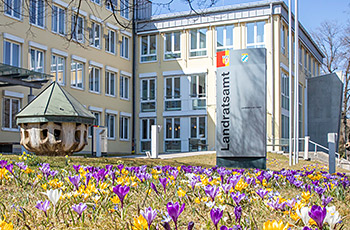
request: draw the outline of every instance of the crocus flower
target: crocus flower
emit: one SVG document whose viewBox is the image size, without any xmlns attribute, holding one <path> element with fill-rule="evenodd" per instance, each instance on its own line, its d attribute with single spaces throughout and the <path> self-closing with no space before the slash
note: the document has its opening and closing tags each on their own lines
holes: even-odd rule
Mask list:
<svg viewBox="0 0 350 230">
<path fill-rule="evenodd" d="M 167 210 L 170 217 L 171 217 L 175 224 L 175 229 L 177 229 L 177 220 L 179 216 L 183 211 L 185 207 L 185 204 L 182 204 L 181 209 L 179 204 L 177 201 L 176 203 L 168 202 L 167 205 Z"/>
<path fill-rule="evenodd" d="M 326 198 L 322 195 L 321 201 L 322 199 L 322 204 L 325 208 L 333 199 L 332 197 L 328 197 Z"/>
<path fill-rule="evenodd" d="M 194 226 L 194 222 L 192 221 L 188 223 L 188 227 L 187 230 L 192 230 Z"/>
<path fill-rule="evenodd" d="M 237 224 L 238 222 L 239 224 L 241 219 L 242 213 L 242 207 L 239 205 L 234 208 L 234 212 Z"/>
<path fill-rule="evenodd" d="M 158 196 L 159 194 L 159 193 L 156 187 L 152 181 L 150 187 L 155 191 Z"/>
<path fill-rule="evenodd" d="M 219 191 L 219 187 L 214 186 L 216 185 L 210 186 L 212 185 L 206 185 L 208 186 L 204 187 L 204 190 L 207 195 L 207 196 L 211 197 L 212 201 L 214 201 Z"/>
<path fill-rule="evenodd" d="M 255 192 L 258 194 L 263 200 L 265 196 L 268 192 L 268 191 L 263 189 L 260 189 Z"/>
<path fill-rule="evenodd" d="M 319 207 L 321 206 L 313 205 L 308 213 L 311 218 L 315 221 L 318 227 L 322 230 L 323 228 L 323 222 L 327 213 L 327 211 L 325 207 L 323 208 Z"/>
<path fill-rule="evenodd" d="M 332 207 L 326 207 L 327 213 L 325 219 L 325 223 L 326 221 L 329 225 L 331 230 L 335 229 L 335 225 L 340 222 L 341 218 L 338 211 L 337 212 L 335 206 L 330 206 Z"/>
<path fill-rule="evenodd" d="M 308 215 L 309 209 L 308 207 L 302 207 L 301 209 L 297 209 L 296 211 L 297 215 L 301 218 L 304 224 L 304 225 L 308 225 L 310 218 L 309 213 Z"/>
<path fill-rule="evenodd" d="M 51 189 L 49 190 L 45 191 L 47 192 L 42 192 L 42 194 L 46 195 L 53 204 L 55 207 L 60 198 L 62 194 L 62 191 L 58 189 L 53 190 Z"/>
<path fill-rule="evenodd" d="M 81 167 L 80 165 L 73 165 L 73 167 L 77 174 L 78 172 L 79 174 L 79 171 Z"/>
<path fill-rule="evenodd" d="M 150 228 L 150 227 L 153 221 L 157 215 L 157 211 L 151 209 L 153 208 L 150 207 L 148 208 L 146 208 L 145 211 L 141 210 L 140 212 L 141 214 L 146 220 L 148 224 L 149 230 Z"/>
<path fill-rule="evenodd" d="M 80 175 L 76 175 L 76 176 L 69 177 L 70 182 L 72 183 L 76 190 L 79 190 L 80 179 L 81 177 Z"/>
<path fill-rule="evenodd" d="M 129 191 L 130 189 L 130 187 L 126 185 L 124 186 L 118 185 L 113 188 L 113 192 L 117 195 L 121 203 L 121 207 L 123 210 L 123 202 L 125 197 Z"/>
<path fill-rule="evenodd" d="M 225 194 L 229 194 L 228 193 L 232 187 L 232 184 L 222 184 L 221 186 L 223 190 L 225 193 Z"/>
<path fill-rule="evenodd" d="M 161 224 L 165 230 L 171 230 L 171 228 L 169 224 L 169 222 L 162 222 Z"/>
<path fill-rule="evenodd" d="M 164 189 L 164 193 L 166 193 L 166 187 L 168 183 L 168 182 L 167 178 L 159 178 L 159 180 Z"/>
<path fill-rule="evenodd" d="M 35 207 L 40 210 L 44 211 L 44 212 L 46 216 L 46 213 L 49 207 L 50 203 L 48 200 L 43 201 L 45 202 L 41 201 L 38 201 L 36 206 Z"/>
<path fill-rule="evenodd" d="M 79 216 L 81 216 L 83 212 L 83 211 L 87 209 L 87 205 L 84 203 L 78 203 L 80 204 L 76 204 L 72 206 L 72 209 L 76 212 L 77 212 Z"/>
<path fill-rule="evenodd" d="M 241 194 L 238 190 L 237 193 L 231 193 L 231 196 L 234 201 L 235 201 L 236 205 L 240 205 L 238 204 L 245 198 L 245 194 L 243 193 Z"/>
<path fill-rule="evenodd" d="M 9 164 L 5 166 L 5 167 L 9 172 L 13 174 L 13 164 Z"/>
<path fill-rule="evenodd" d="M 312 230 L 312 228 L 310 228 L 307 226 L 306 226 L 302 229 L 305 230 Z"/>
<path fill-rule="evenodd" d="M 281 219 L 278 223 L 276 220 L 272 220 L 274 221 L 269 221 L 265 222 L 263 226 L 263 230 L 285 230 L 288 225 L 288 224 L 285 226 L 282 221 Z"/>
<path fill-rule="evenodd" d="M 212 222 L 213 220 L 213 224 L 214 224 L 216 229 L 217 229 L 217 225 L 222 217 L 223 215 L 223 210 L 221 210 L 218 208 L 215 209 L 214 207 L 212 210 L 211 208 L 210 215 Z"/>
<path fill-rule="evenodd" d="M 3 168 L 7 165 L 7 161 L 5 160 L 0 160 L 0 168 Z"/>
</svg>

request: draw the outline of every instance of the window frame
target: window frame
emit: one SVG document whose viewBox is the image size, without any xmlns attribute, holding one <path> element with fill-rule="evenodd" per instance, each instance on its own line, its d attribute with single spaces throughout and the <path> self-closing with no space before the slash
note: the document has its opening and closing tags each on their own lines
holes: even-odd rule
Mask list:
<svg viewBox="0 0 350 230">
<path fill-rule="evenodd" d="M 105 95 L 108 96 L 112 97 L 116 97 L 116 87 L 117 73 L 112 71 L 106 70 L 105 71 Z M 111 76 L 112 74 L 113 76 L 114 80 L 113 82 L 115 83 L 112 83 Z M 112 88 L 113 87 L 114 94 L 110 93 Z"/>
<path fill-rule="evenodd" d="M 70 74 L 71 80 L 70 86 L 73 88 L 77 89 L 84 90 L 84 86 L 85 72 L 85 63 L 74 59 L 72 59 L 71 62 L 71 67 L 73 62 L 74 62 L 75 66 L 75 81 L 75 85 L 72 85 L 72 66 L 70 70 L 71 76 Z M 81 87 L 78 86 L 78 73 L 79 69 L 78 66 L 81 62 L 82 66 L 82 78 Z"/>
<path fill-rule="evenodd" d="M 12 66 L 15 66 L 13 62 L 14 58 L 14 50 L 13 46 L 16 45 L 18 45 L 18 66 L 15 67 L 21 67 L 21 61 L 22 55 L 21 51 L 22 47 L 21 48 L 21 43 L 18 43 L 11 40 L 4 39 L 3 46 L 3 59 L 5 64 L 8 64 Z M 10 45 L 10 54 L 9 52 L 10 57 L 8 59 L 6 56 L 6 51 L 5 47 L 6 43 L 9 43 Z M 10 63 L 5 63 L 5 60 L 10 60 Z"/>
<path fill-rule="evenodd" d="M 120 16 L 124 18 L 125 19 L 129 20 L 130 18 L 129 5 L 129 3 L 130 5 L 129 0 L 120 0 Z M 123 9 L 122 7 L 123 5 Z"/>
<path fill-rule="evenodd" d="M 284 56 L 286 53 L 286 48 L 285 35 L 286 31 L 284 25 L 282 25 L 281 28 L 281 51 Z"/>
<path fill-rule="evenodd" d="M 181 111 L 182 109 L 181 84 L 181 77 L 177 76 L 178 77 L 168 77 L 164 78 L 164 111 Z M 171 93 L 170 98 L 167 94 L 167 80 L 170 79 L 171 79 Z M 179 95 L 175 95 L 175 79 L 179 79 Z M 175 107 L 167 108 L 167 102 L 170 103 L 179 103 L 180 105 L 179 107 Z"/>
<path fill-rule="evenodd" d="M 108 29 L 107 32 L 105 39 L 105 51 L 108 53 L 115 55 L 116 53 L 116 31 L 111 29 Z M 112 32 L 114 35 L 114 42 L 111 42 L 112 38 L 111 40 L 112 36 L 111 37 Z M 112 43 L 113 45 L 113 51 L 112 48 Z"/>
<path fill-rule="evenodd" d="M 45 71 L 45 54 L 44 50 L 42 50 L 32 47 L 30 47 L 29 50 L 29 69 L 33 71 L 44 73 Z M 42 54 L 42 69 L 41 71 L 37 69 L 38 59 L 37 61 L 38 53 L 41 52 Z M 34 56 L 34 63 L 35 67 L 32 67 L 32 50 L 33 50 L 35 55 Z"/>
<path fill-rule="evenodd" d="M 169 32 L 164 34 L 164 60 L 172 60 L 181 59 L 181 31 L 172 31 L 174 32 Z M 175 40 L 176 36 L 174 35 L 177 33 L 179 33 L 179 50 L 175 50 Z M 170 43 L 171 47 L 171 51 L 167 51 L 167 37 L 166 37 L 169 33 L 170 35 L 171 40 Z M 170 55 L 170 57 L 166 56 L 169 55 Z"/>
<path fill-rule="evenodd" d="M 101 43 L 102 45 L 101 37 L 102 25 L 100 23 L 93 21 L 91 21 L 91 27 L 89 29 L 89 43 L 90 47 L 95 47 L 93 48 L 101 49 Z M 96 35 L 96 31 L 98 31 L 98 36 L 94 36 Z M 96 44 L 96 41 L 98 41 L 98 44 Z M 95 28 L 98 27 L 98 29 Z"/>
<path fill-rule="evenodd" d="M 170 152 L 175 151 L 181 151 L 181 118 L 179 117 L 165 117 L 164 120 L 164 148 L 165 152 L 168 152 L 167 144 L 175 142 L 180 144 L 180 149 L 170 150 Z M 167 120 L 171 120 L 171 128 L 170 126 L 171 137 L 167 137 L 168 131 L 168 126 Z M 175 130 L 176 123 L 175 125 L 175 119 L 179 121 L 178 124 L 179 124 L 177 128 L 179 129 L 177 130 L 179 131 Z M 177 131 L 178 133 L 178 137 L 175 136 L 175 131 Z"/>
<path fill-rule="evenodd" d="M 286 114 L 289 114 L 289 105 L 290 101 L 289 90 L 289 76 L 285 73 L 282 70 L 281 75 L 281 109 L 286 111 Z M 285 103 L 285 107 L 283 106 Z"/>
<path fill-rule="evenodd" d="M 246 48 L 264 48 L 265 46 L 265 28 L 266 22 L 264 21 L 254 21 L 256 22 L 252 22 L 246 23 L 245 29 L 246 27 Z M 248 24 L 254 24 L 253 32 L 254 42 L 252 43 L 248 43 L 248 35 L 249 37 L 248 30 Z M 259 23 L 263 23 L 263 40 L 262 42 L 258 42 L 258 25 Z"/>
<path fill-rule="evenodd" d="M 235 25 L 231 24 L 230 25 L 216 26 L 215 30 L 216 46 L 216 52 L 222 51 L 230 49 L 234 49 L 234 26 Z M 223 28 L 223 35 L 222 33 L 223 41 L 224 45 L 223 46 L 219 48 L 218 45 L 218 28 Z M 232 25 L 232 45 L 227 45 L 227 27 L 231 27 Z"/>
<path fill-rule="evenodd" d="M 90 65 L 89 68 L 89 92 L 100 94 L 101 90 L 101 75 L 102 69 L 99 67 L 92 65 Z M 96 79 L 96 70 L 99 70 L 99 75 Z M 98 80 L 98 90 L 96 90 L 96 80 Z M 91 90 L 91 86 L 93 86 L 92 88 Z M 92 78 L 92 82 L 91 80 Z M 91 74 L 92 73 L 94 74 Z"/>
<path fill-rule="evenodd" d="M 130 100 L 130 77 L 126 76 L 127 75 L 120 74 L 119 80 L 120 79 L 119 83 L 120 89 L 119 87 L 120 94 L 119 92 L 120 99 L 125 100 Z M 126 81 L 127 83 L 127 88 L 126 85 Z"/>
<path fill-rule="evenodd" d="M 148 112 L 155 112 L 157 109 L 157 83 L 156 78 L 145 78 L 140 80 L 140 111 L 141 113 Z M 146 104 L 147 103 L 154 103 L 154 110 L 144 111 L 142 109 L 142 104 Z M 144 81 L 147 82 L 147 90 L 146 88 L 147 94 L 147 99 L 143 98 L 143 83 Z M 151 99 L 151 81 L 154 81 L 154 99 Z"/>
<path fill-rule="evenodd" d="M 122 115 L 120 115 L 119 120 L 119 140 L 122 141 L 129 141 L 130 139 L 130 117 Z M 125 127 L 125 124 L 127 124 L 127 127 Z"/>
<path fill-rule="evenodd" d="M 107 128 L 107 139 L 112 140 L 116 140 L 116 116 L 117 118 L 116 114 L 108 113 L 106 113 L 105 123 Z M 111 130 L 111 128 L 110 121 L 112 117 L 113 119 L 113 130 Z"/>
<path fill-rule="evenodd" d="M 21 109 L 21 98 L 17 98 L 4 96 L 2 102 L 2 130 L 7 131 L 19 131 L 19 126 L 15 125 L 17 124 L 12 124 L 14 117 L 13 119 L 13 114 L 12 109 L 13 111 L 13 105 L 12 101 L 15 100 L 19 101 L 18 102 L 18 109 L 16 115 Z M 10 100 L 10 104 L 9 119 L 9 127 L 5 127 L 5 100 L 8 100 L 6 99 Z M 17 128 L 12 128 L 15 126 Z"/>
<path fill-rule="evenodd" d="M 50 72 L 52 73 L 55 71 L 52 71 L 53 62 L 53 58 L 56 57 L 55 66 L 56 66 L 55 73 L 55 81 L 59 83 L 61 85 L 65 85 L 66 83 L 66 58 L 62 56 L 60 56 L 56 54 L 51 54 L 51 61 L 50 68 Z M 64 59 L 63 60 L 63 80 L 62 82 L 58 81 L 58 77 L 57 79 L 58 73 L 61 72 L 57 69 L 59 69 L 58 58 Z"/>
<path fill-rule="evenodd" d="M 72 20 L 71 27 L 72 39 L 77 42 L 80 43 L 84 43 L 85 41 L 85 17 L 79 14 L 75 13 L 73 14 L 72 15 Z M 77 23 L 75 23 L 75 17 L 77 17 Z M 79 21 L 81 21 L 81 27 L 79 26 Z M 80 32 L 79 34 L 79 29 L 81 28 L 81 34 Z M 73 24 L 74 26 L 74 34 L 73 31 Z M 81 36 L 81 39 L 78 38 Z M 79 20 L 80 19 L 82 20 Z"/>
<path fill-rule="evenodd" d="M 150 142 L 149 143 L 151 146 L 151 129 L 152 123 L 151 125 L 151 120 L 153 120 L 153 125 L 156 125 L 156 117 L 151 117 L 153 118 L 141 118 L 140 121 L 140 152 L 150 151 L 151 149 L 143 151 L 142 144 Z M 144 131 L 144 125 L 143 121 L 146 121 L 147 124 L 146 129 L 147 136 L 145 139 L 143 135 Z"/>
<path fill-rule="evenodd" d="M 7 3 L 6 0 L 4 2 L 4 15 L 5 15 L 14 19 L 18 20 L 22 20 L 22 0 L 10 0 L 11 6 L 9 6 L 8 1 Z M 15 8 L 15 2 L 17 2 L 19 7 L 19 13 Z M 18 12 L 18 17 L 15 16 L 15 12 L 17 14 Z M 8 13 L 9 12 L 11 13 Z"/>
<path fill-rule="evenodd" d="M 101 5 L 102 0 L 89 0 L 92 2 L 98 5 Z"/>
<path fill-rule="evenodd" d="M 207 34 L 208 30 L 205 26 L 204 28 L 200 28 L 192 29 L 189 31 L 190 40 L 189 38 L 189 56 L 190 58 L 201 57 L 205 57 L 208 55 L 207 46 Z M 200 32 L 201 30 L 205 30 L 205 43 L 204 41 L 205 47 L 203 48 L 199 48 L 200 46 Z M 192 35 L 191 31 L 196 31 L 196 47 L 198 47 L 194 49 L 190 46 L 192 46 Z M 199 54 L 196 53 L 199 52 Z M 192 54 L 193 52 L 193 56 Z M 201 53 L 202 52 L 204 53 Z"/>
<path fill-rule="evenodd" d="M 112 12 L 114 11 L 112 10 L 117 11 L 118 7 L 117 9 L 118 5 L 118 1 L 117 0 L 113 0 L 109 1 L 107 0 L 105 1 L 106 9 L 112 11 Z M 112 8 L 110 5 L 111 5 L 110 3 L 111 1 L 113 5 L 113 10 Z"/>
<path fill-rule="evenodd" d="M 36 26 L 40 28 L 45 29 L 45 18 L 46 20 L 45 14 L 46 16 L 45 11 L 46 11 L 45 2 L 44 0 L 30 0 L 29 3 L 29 23 L 32 25 Z M 42 12 L 39 13 L 39 2 L 42 2 L 43 9 Z M 35 2 L 35 14 L 36 15 L 32 16 L 33 11 L 32 9 L 33 3 L 31 2 Z M 39 14 L 42 14 L 42 25 L 39 24 Z M 36 17 L 34 19 L 34 22 L 32 22 L 32 17 Z"/>
<path fill-rule="evenodd" d="M 129 60 L 129 51 L 130 43 L 129 45 L 130 38 L 127 36 L 122 35 L 122 39 L 120 45 L 120 57 L 124 58 L 125 59 Z"/>
<path fill-rule="evenodd" d="M 156 34 L 152 34 L 150 35 L 144 35 L 140 36 L 140 63 L 144 63 L 155 62 L 157 61 L 157 44 L 158 46 L 157 36 Z M 146 54 L 143 54 L 143 38 L 146 37 L 147 39 L 147 48 Z M 155 45 L 155 53 L 151 53 L 151 37 L 153 37 L 154 35 Z M 150 58 L 150 60 L 146 60 L 149 58 Z M 143 59 L 144 58 L 146 59 Z"/>
<path fill-rule="evenodd" d="M 92 110 L 89 111 L 95 116 L 94 123 L 94 124 L 89 127 L 88 130 L 88 138 L 92 138 L 93 128 L 93 126 L 100 126 L 101 122 L 101 112 Z"/>
<path fill-rule="evenodd" d="M 56 34 L 63 36 L 67 35 L 66 34 L 66 8 L 61 7 L 56 5 L 53 5 L 52 8 L 51 25 L 51 31 Z M 60 17 L 60 10 L 63 10 L 63 33 L 60 32 L 60 19 L 62 19 L 62 17 Z M 54 30 L 54 24 L 53 26 L 54 20 L 54 16 L 56 16 L 56 21 L 57 31 Z M 57 11 L 54 15 L 54 10 L 56 8 Z"/>
<path fill-rule="evenodd" d="M 207 79 L 206 74 L 198 74 L 194 75 L 191 75 L 190 78 L 189 85 L 190 83 L 189 91 L 189 95 L 192 102 L 192 110 L 204 110 L 206 109 L 207 95 Z M 199 93 L 200 89 L 200 85 L 199 83 L 201 79 L 199 78 L 204 78 L 204 93 Z M 195 82 L 194 82 L 196 90 L 196 93 L 193 93 L 193 78 L 195 78 Z M 204 107 L 199 105 L 204 99 L 205 105 Z"/>
</svg>

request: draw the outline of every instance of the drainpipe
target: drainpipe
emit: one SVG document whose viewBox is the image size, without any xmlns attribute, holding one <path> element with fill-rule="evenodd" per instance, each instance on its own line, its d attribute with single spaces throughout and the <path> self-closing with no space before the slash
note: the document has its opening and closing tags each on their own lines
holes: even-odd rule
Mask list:
<svg viewBox="0 0 350 230">
<path fill-rule="evenodd" d="M 272 57 L 271 72 L 272 92 L 272 109 L 271 114 L 272 126 L 272 130 L 273 152 L 275 149 L 275 111 L 274 107 L 275 99 L 275 91 L 274 72 L 275 74 L 274 67 L 274 30 L 273 7 L 273 3 L 270 3 L 270 10 L 271 28 L 271 53 Z"/>
<path fill-rule="evenodd" d="M 136 93 L 136 89 L 135 91 L 136 83 L 136 46 L 137 48 L 136 41 L 136 26 L 137 24 L 136 19 L 137 15 L 136 2 L 138 0 L 133 0 L 133 9 L 132 28 L 132 42 L 133 46 L 132 69 L 132 144 L 131 153 L 134 154 L 136 153 L 136 140 L 135 135 L 136 115 L 136 97 L 135 99 Z"/>
</svg>

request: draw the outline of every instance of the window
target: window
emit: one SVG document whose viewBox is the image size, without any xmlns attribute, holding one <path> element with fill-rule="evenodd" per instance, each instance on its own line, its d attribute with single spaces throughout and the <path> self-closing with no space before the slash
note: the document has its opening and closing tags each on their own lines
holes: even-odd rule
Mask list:
<svg viewBox="0 0 350 230">
<path fill-rule="evenodd" d="M 156 109 L 156 90 L 155 92 L 156 84 L 156 80 L 154 79 L 142 79 L 141 82 L 141 112 L 154 112 Z"/>
<path fill-rule="evenodd" d="M 93 2 L 97 4 L 100 4 L 101 2 L 101 0 L 90 0 Z"/>
<path fill-rule="evenodd" d="M 302 65 L 302 48 L 303 47 L 299 46 L 299 65 L 303 66 Z"/>
<path fill-rule="evenodd" d="M 303 122 L 303 108 L 302 104 L 303 98 L 303 86 L 299 84 L 299 96 L 298 100 L 299 112 L 299 137 L 302 137 L 303 133 L 302 120 Z"/>
<path fill-rule="evenodd" d="M 43 51 L 41 51 L 36 49 L 32 49 L 32 47 L 29 52 L 30 52 L 30 70 L 33 70 L 39 72 L 44 72 L 44 55 Z"/>
<path fill-rule="evenodd" d="M 106 117 L 106 121 L 107 133 L 107 137 L 110 139 L 115 139 L 115 117 L 117 117 L 113 114 L 108 114 L 107 112 Z"/>
<path fill-rule="evenodd" d="M 5 0 L 4 3 L 4 11 L 6 15 L 19 19 L 21 18 L 21 0 Z"/>
<path fill-rule="evenodd" d="M 82 89 L 83 89 L 84 75 L 84 64 L 81 62 L 75 61 L 77 60 L 72 60 L 71 65 L 71 87 Z"/>
<path fill-rule="evenodd" d="M 141 147 L 140 151 L 143 152 L 152 150 L 151 149 L 151 127 L 156 124 L 155 122 L 155 118 L 146 118 L 140 120 L 141 130 L 140 135 L 141 143 Z"/>
<path fill-rule="evenodd" d="M 91 27 L 89 33 L 89 37 L 90 45 L 97 48 L 100 48 L 100 40 L 101 28 L 100 24 L 93 22 L 92 21 Z"/>
<path fill-rule="evenodd" d="M 121 116 L 120 115 L 119 124 L 119 128 L 120 126 L 119 132 L 120 136 L 120 140 L 129 140 L 129 119 L 130 121 L 129 117 Z"/>
<path fill-rule="evenodd" d="M 308 56 L 308 71 L 309 77 L 311 74 L 311 60 L 312 62 L 311 58 L 311 54 L 309 55 Z"/>
<path fill-rule="evenodd" d="M 190 128 L 191 126 L 190 135 L 190 139 L 198 139 L 201 143 L 202 145 L 206 145 L 207 142 L 206 137 L 206 117 L 191 117 L 190 120 Z M 206 147 L 202 148 L 202 146 L 192 145 L 189 142 L 189 151 L 201 151 L 206 150 Z"/>
<path fill-rule="evenodd" d="M 21 48 L 20 44 L 15 43 L 8 41 L 5 40 L 4 43 L 4 54 L 3 58 L 4 64 L 12 65 L 13 66 L 20 67 L 21 52 Z"/>
<path fill-rule="evenodd" d="M 217 47 L 217 51 L 222 51 L 227 50 L 233 48 L 233 32 L 234 26 L 232 25 L 228 25 L 226 26 L 222 26 L 216 27 L 216 33 Z"/>
<path fill-rule="evenodd" d="M 100 114 L 99 112 L 91 111 L 91 112 L 95 117 L 94 124 L 91 126 L 90 127 L 88 131 L 88 136 L 91 137 L 92 135 L 93 130 L 93 126 L 99 126 L 100 124 Z"/>
<path fill-rule="evenodd" d="M 281 76 L 281 92 L 282 108 L 288 111 L 289 111 L 289 77 L 284 73 L 282 73 Z"/>
<path fill-rule="evenodd" d="M 165 51 L 164 56 L 165 54 L 165 59 L 171 59 L 180 58 L 181 56 L 180 46 L 181 42 L 181 37 L 180 39 L 181 32 L 177 31 L 178 32 L 166 33 L 165 35 L 165 39 L 164 43 Z"/>
<path fill-rule="evenodd" d="M 264 42 L 264 29 L 265 23 L 264 21 L 260 21 L 260 22 L 247 23 L 246 25 L 247 31 L 247 48 L 258 48 L 265 47 Z"/>
<path fill-rule="evenodd" d="M 284 54 L 286 54 L 285 39 L 285 28 L 283 25 L 281 28 L 281 52 Z"/>
<path fill-rule="evenodd" d="M 319 66 L 320 65 L 316 64 L 316 75 L 319 76 Z"/>
<path fill-rule="evenodd" d="M 51 58 L 51 74 L 55 77 L 55 81 L 61 84 L 65 84 L 65 58 L 60 56 L 52 55 Z"/>
<path fill-rule="evenodd" d="M 30 23 L 41 27 L 44 27 L 45 7 L 44 9 L 44 0 L 30 0 Z"/>
<path fill-rule="evenodd" d="M 59 34 L 64 35 L 65 33 L 65 9 L 56 6 L 52 6 L 52 31 Z"/>
<path fill-rule="evenodd" d="M 122 40 L 120 44 L 120 56 L 124 58 L 129 59 L 129 38 L 124 36 L 122 36 Z"/>
<path fill-rule="evenodd" d="M 280 140 L 284 143 L 288 143 L 287 142 L 289 138 L 289 116 L 287 116 L 283 114 L 281 116 L 281 136 L 282 140 Z M 289 147 L 287 146 L 283 146 L 282 149 L 284 151 L 288 151 Z"/>
<path fill-rule="evenodd" d="M 177 151 L 181 151 L 180 131 L 180 118 L 166 118 L 165 121 L 165 150 L 166 152 Z"/>
<path fill-rule="evenodd" d="M 120 98 L 123 99 L 128 100 L 129 98 L 129 78 L 125 76 L 121 75 L 120 76 Z"/>
<path fill-rule="evenodd" d="M 115 96 L 115 85 L 116 81 L 114 80 L 116 80 L 115 75 L 117 75 L 113 72 L 107 71 L 105 73 L 105 85 L 106 95 L 111 96 Z"/>
<path fill-rule="evenodd" d="M 307 71 L 307 52 L 305 48 L 304 50 L 304 68 L 305 74 Z"/>
<path fill-rule="evenodd" d="M 125 18 L 128 19 L 129 19 L 129 0 L 120 0 L 120 15 Z"/>
<path fill-rule="evenodd" d="M 106 0 L 106 9 L 113 11 L 117 11 L 117 0 Z"/>
<path fill-rule="evenodd" d="M 192 100 L 192 108 L 193 110 L 197 110 L 206 109 L 206 82 L 205 75 L 195 75 L 190 77 L 190 96 Z"/>
<path fill-rule="evenodd" d="M 92 92 L 99 93 L 100 91 L 100 75 L 101 69 L 99 68 L 90 66 L 89 71 L 89 90 Z"/>
<path fill-rule="evenodd" d="M 165 111 L 174 111 L 181 110 L 181 101 L 180 94 L 181 96 L 180 83 L 180 77 L 168 77 L 170 78 L 166 78 L 165 85 L 166 83 L 165 90 Z"/>
<path fill-rule="evenodd" d="M 146 36 L 141 36 L 141 62 L 146 62 L 153 61 L 157 60 L 157 46 L 156 35 L 144 35 Z"/>
<path fill-rule="evenodd" d="M 115 31 L 111 30 L 108 30 L 108 33 L 105 38 L 105 50 L 110 53 L 115 54 L 116 51 L 115 50 L 116 38 L 115 40 L 116 36 L 116 35 Z"/>
<path fill-rule="evenodd" d="M 312 66 L 313 76 L 317 76 L 315 74 L 316 71 L 315 70 L 315 62 L 313 59 L 312 64 Z"/>
<path fill-rule="evenodd" d="M 205 28 L 201 28 L 203 29 L 194 29 L 190 30 L 190 57 L 200 56 L 204 56 L 207 55 L 206 44 L 206 35 L 207 29 Z"/>
<path fill-rule="evenodd" d="M 10 98 L 5 97 L 3 100 L 3 128 L 5 129 L 18 130 L 18 126 L 16 124 L 15 115 L 19 112 L 20 108 L 20 99 Z"/>
<path fill-rule="evenodd" d="M 73 15 L 72 18 L 72 25 L 71 27 L 72 31 L 72 35 L 73 39 L 74 39 L 79 42 L 84 42 L 84 19 L 81 17 L 77 15 Z"/>
</svg>

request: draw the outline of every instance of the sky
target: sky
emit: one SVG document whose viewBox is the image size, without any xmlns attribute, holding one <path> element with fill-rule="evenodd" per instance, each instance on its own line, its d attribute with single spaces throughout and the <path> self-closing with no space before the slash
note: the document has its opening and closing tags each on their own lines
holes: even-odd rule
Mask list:
<svg viewBox="0 0 350 230">
<path fill-rule="evenodd" d="M 322 22 L 331 20 L 336 21 L 341 24 L 346 24 L 348 20 L 350 24 L 350 0 L 298 0 L 299 10 L 299 20 L 308 32 L 316 31 Z M 164 8 L 160 9 L 161 8 L 156 9 L 156 14 L 163 13 L 175 12 L 182 11 L 186 11 L 190 10 L 188 4 L 183 0 L 174 0 L 170 7 L 170 11 Z M 235 4 L 251 2 L 255 2 L 257 0 L 219 0 L 215 6 L 233 5 Z M 166 2 L 169 0 L 156 0 L 152 2 Z M 193 7 L 198 7 L 196 2 Z M 286 3 L 288 6 L 288 0 L 284 0 Z M 292 0 L 292 6 L 294 6 L 294 0 Z M 194 2 L 199 1 L 201 0 L 194 0 Z"/>
</svg>

